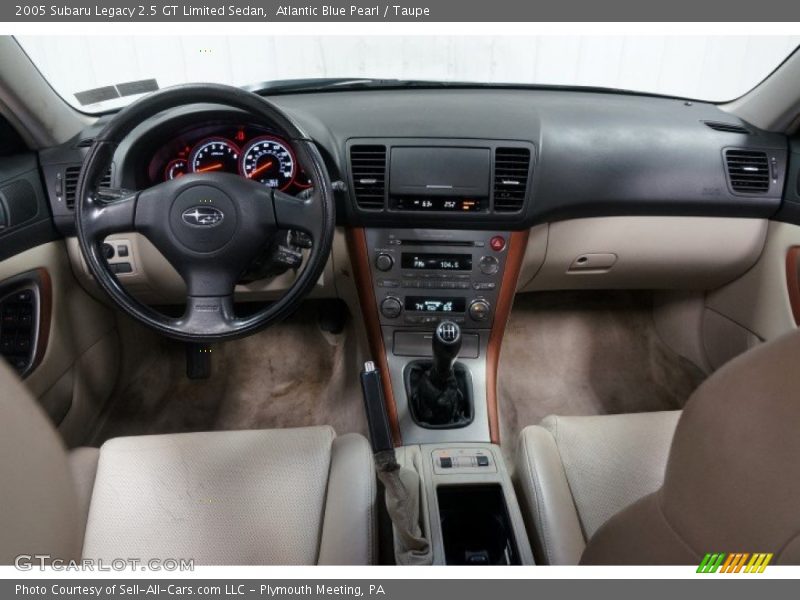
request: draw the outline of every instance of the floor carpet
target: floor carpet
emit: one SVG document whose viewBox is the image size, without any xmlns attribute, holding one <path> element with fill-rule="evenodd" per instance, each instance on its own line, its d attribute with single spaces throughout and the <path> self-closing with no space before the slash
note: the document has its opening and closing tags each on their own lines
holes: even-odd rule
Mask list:
<svg viewBox="0 0 800 600">
<path fill-rule="evenodd" d="M 211 377 L 204 380 L 189 380 L 185 374 L 186 365 L 183 345 L 162 338 L 137 368 L 131 383 L 114 398 L 112 405 L 91 442 L 94 446 L 116 436 L 197 431 L 275 428 L 331 424 L 339 434 L 367 431 L 358 376 L 360 369 L 353 333 L 349 327 L 337 335 L 323 332 L 318 325 L 318 304 L 309 303 L 292 317 L 257 334 L 213 347 Z"/>
<path fill-rule="evenodd" d="M 701 370 L 669 349 L 660 339 L 653 325 L 651 294 L 644 292 L 549 292 L 518 295 L 508 323 L 501 352 L 498 380 L 501 439 L 506 452 L 513 450 L 520 429 L 538 422 L 547 415 L 591 415 L 680 409 L 705 376 Z"/>
<path fill-rule="evenodd" d="M 115 436 L 198 431 L 293 427 L 330 423 L 339 434 L 367 431 L 358 376 L 362 364 L 351 327 L 336 335 L 323 332 L 318 325 L 319 304 L 310 302 L 291 318 L 253 336 L 214 346 L 212 377 L 202 381 L 186 379 L 184 345 L 160 338 L 136 367 L 130 384 L 117 395 L 91 442 L 95 446 Z M 693 364 L 675 354 L 659 339 L 652 322 L 652 297 L 645 292 L 537 292 L 518 296 L 509 321 L 501 353 L 498 388 L 501 436 L 505 453 L 510 454 L 520 430 L 550 414 L 584 415 L 680 409 L 704 376 Z"/>
</svg>

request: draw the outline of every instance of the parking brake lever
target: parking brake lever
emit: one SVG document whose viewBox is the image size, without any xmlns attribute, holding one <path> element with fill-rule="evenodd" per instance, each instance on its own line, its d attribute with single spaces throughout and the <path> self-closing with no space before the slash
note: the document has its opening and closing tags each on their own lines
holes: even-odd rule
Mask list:
<svg viewBox="0 0 800 600">
<path fill-rule="evenodd" d="M 416 469 L 401 467 L 398 462 L 396 456 L 384 400 L 381 378 L 372 361 L 365 363 L 361 376 L 361 381 L 371 444 L 373 450 L 378 477 L 384 486 L 386 508 L 393 524 L 395 557 L 398 564 L 410 565 L 430 564 L 432 557 L 429 543 L 424 534 L 420 525 L 420 479 Z"/>
<path fill-rule="evenodd" d="M 364 366 L 364 370 L 361 374 L 361 382 L 369 431 L 369 436 L 373 452 L 377 456 L 389 451 L 394 458 L 394 446 L 385 405 L 381 378 L 372 361 L 367 361 Z"/>
</svg>

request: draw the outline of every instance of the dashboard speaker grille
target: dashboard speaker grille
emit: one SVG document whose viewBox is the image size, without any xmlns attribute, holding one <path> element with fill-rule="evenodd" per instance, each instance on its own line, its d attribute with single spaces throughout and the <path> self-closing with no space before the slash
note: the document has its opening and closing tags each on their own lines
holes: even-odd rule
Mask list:
<svg viewBox="0 0 800 600">
<path fill-rule="evenodd" d="M 351 172 L 353 181 L 355 200 L 359 208 L 375 210 L 383 209 L 385 205 L 386 189 L 386 147 L 382 145 L 359 145 L 351 147 L 350 152 Z"/>
<path fill-rule="evenodd" d="M 525 148 L 498 147 L 495 152 L 494 187 L 494 212 L 519 212 L 523 207 L 527 191 L 531 156 L 530 150 Z"/>
<path fill-rule="evenodd" d="M 744 193 L 765 193 L 769 191 L 770 181 L 770 171 L 769 160 L 766 152 L 759 151 L 728 149 L 725 154 L 727 172 L 731 187 L 735 192 Z"/>
<path fill-rule="evenodd" d="M 81 168 L 80 165 L 66 167 L 64 174 L 64 197 L 67 208 L 74 209 L 77 184 Z M 105 174 L 98 184 L 101 187 L 110 187 L 111 183 L 111 168 L 109 167 Z"/>
</svg>

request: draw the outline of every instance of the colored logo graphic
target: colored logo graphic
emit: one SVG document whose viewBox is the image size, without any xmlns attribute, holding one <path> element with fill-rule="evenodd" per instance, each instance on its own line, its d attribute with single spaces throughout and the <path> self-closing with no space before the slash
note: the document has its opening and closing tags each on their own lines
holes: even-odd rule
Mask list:
<svg viewBox="0 0 800 600">
<path fill-rule="evenodd" d="M 773 557 L 773 553 L 707 553 L 696 570 L 697 573 L 763 573 Z"/>
</svg>

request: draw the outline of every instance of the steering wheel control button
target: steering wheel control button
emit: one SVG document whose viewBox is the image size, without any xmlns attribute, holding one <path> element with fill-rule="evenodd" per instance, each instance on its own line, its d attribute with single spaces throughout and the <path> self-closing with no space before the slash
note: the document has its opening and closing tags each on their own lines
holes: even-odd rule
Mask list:
<svg viewBox="0 0 800 600">
<path fill-rule="evenodd" d="M 381 303 L 381 312 L 384 317 L 392 319 L 396 318 L 402 313 L 402 304 L 399 299 L 392 297 L 386 297 Z"/>
<path fill-rule="evenodd" d="M 469 307 L 469 315 L 473 321 L 485 321 L 489 317 L 490 309 L 491 308 L 488 302 L 481 299 L 479 299 L 472 302 Z"/>
<path fill-rule="evenodd" d="M 497 252 L 501 252 L 505 249 L 506 245 L 506 239 L 502 236 L 493 236 L 490 241 L 490 246 L 493 251 Z"/>
<path fill-rule="evenodd" d="M 381 253 L 377 255 L 375 261 L 375 265 L 378 270 L 385 272 L 391 270 L 394 264 L 394 260 L 391 255 L 385 253 Z"/>
<path fill-rule="evenodd" d="M 173 234 L 187 248 L 196 252 L 207 253 L 219 250 L 231 240 L 237 229 L 237 209 L 230 197 L 217 187 L 210 185 L 193 185 L 180 192 L 174 200 L 170 216 L 170 223 Z"/>
<path fill-rule="evenodd" d="M 497 273 L 499 269 L 499 261 L 496 257 L 490 256 L 482 256 L 479 262 L 479 266 L 480 270 L 483 274 L 489 275 L 493 275 Z"/>
</svg>

